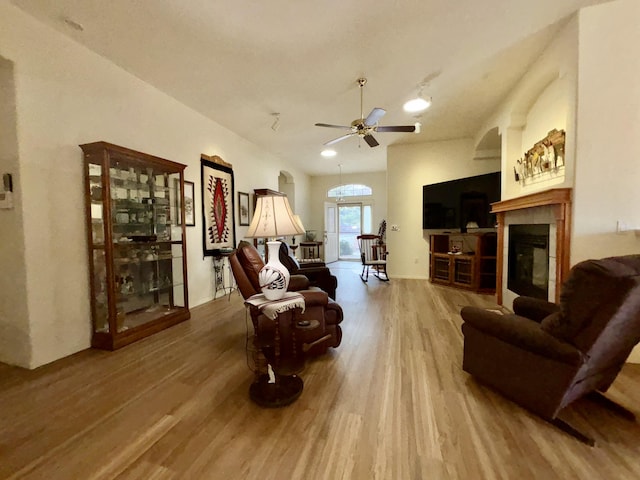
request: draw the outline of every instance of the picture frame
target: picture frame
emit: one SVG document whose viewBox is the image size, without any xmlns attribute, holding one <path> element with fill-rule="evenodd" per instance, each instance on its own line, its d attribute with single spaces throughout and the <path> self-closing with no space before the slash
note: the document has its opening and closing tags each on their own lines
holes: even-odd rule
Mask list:
<svg viewBox="0 0 640 480">
<path fill-rule="evenodd" d="M 184 180 L 184 204 L 185 226 L 191 227 L 195 226 L 195 187 L 194 182 Z"/>
<path fill-rule="evenodd" d="M 202 212 L 203 226 L 203 256 L 214 256 L 219 255 L 221 250 L 235 249 L 234 179 L 232 165 L 217 156 L 210 156 L 201 154 L 201 188 L 203 208 Z"/>
<path fill-rule="evenodd" d="M 244 192 L 238 192 L 238 218 L 240 226 L 250 226 L 250 209 L 249 194 Z"/>
</svg>

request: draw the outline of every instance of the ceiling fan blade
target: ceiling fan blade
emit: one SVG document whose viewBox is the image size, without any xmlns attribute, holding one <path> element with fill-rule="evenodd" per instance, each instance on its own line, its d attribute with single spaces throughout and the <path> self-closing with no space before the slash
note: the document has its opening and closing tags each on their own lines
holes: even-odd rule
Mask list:
<svg viewBox="0 0 640 480">
<path fill-rule="evenodd" d="M 351 126 L 336 125 L 323 123 L 316 123 L 315 126 L 332 128 L 347 129 L 351 129 Z"/>
<path fill-rule="evenodd" d="M 371 147 L 375 147 L 379 145 L 379 144 L 373 136 L 369 134 L 368 134 L 363 137 L 367 144 Z"/>
<path fill-rule="evenodd" d="M 406 126 L 379 126 L 375 128 L 375 131 L 380 132 L 415 132 L 416 127 L 414 126 L 416 125 L 408 125 Z"/>
<path fill-rule="evenodd" d="M 354 135 L 354 133 L 352 132 L 337 138 L 329 141 L 323 144 L 326 146 L 332 145 L 341 141 Z"/>
<path fill-rule="evenodd" d="M 364 125 L 370 126 L 375 125 L 386 113 L 385 109 L 379 108 L 374 108 L 366 118 L 364 121 Z"/>
</svg>

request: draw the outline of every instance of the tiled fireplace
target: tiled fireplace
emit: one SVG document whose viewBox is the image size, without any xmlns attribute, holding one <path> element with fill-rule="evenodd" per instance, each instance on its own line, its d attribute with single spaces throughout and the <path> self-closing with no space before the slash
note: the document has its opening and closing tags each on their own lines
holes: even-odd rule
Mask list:
<svg viewBox="0 0 640 480">
<path fill-rule="evenodd" d="M 553 189 L 492 204 L 492 212 L 497 214 L 498 226 L 498 252 L 497 265 L 498 273 L 496 294 L 498 304 L 511 308 L 514 299 L 520 295 L 534 296 L 556 302 L 559 296 L 559 287 L 569 270 L 571 212 L 571 189 Z"/>
</svg>

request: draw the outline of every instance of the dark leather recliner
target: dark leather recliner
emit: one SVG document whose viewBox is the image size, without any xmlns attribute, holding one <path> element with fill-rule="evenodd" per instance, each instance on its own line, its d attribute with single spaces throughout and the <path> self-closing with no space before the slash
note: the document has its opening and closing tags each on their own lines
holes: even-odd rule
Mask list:
<svg viewBox="0 0 640 480">
<path fill-rule="evenodd" d="M 308 278 L 302 275 L 292 275 L 288 290 L 297 291 L 303 295 L 305 300 L 305 312 L 295 318 L 296 311 L 286 311 L 279 314 L 279 323 L 282 336 L 290 337 L 288 330 L 299 320 L 317 320 L 319 324 L 318 328 L 306 329 L 295 328 L 296 349 L 310 355 L 324 354 L 329 347 L 339 347 L 342 336 L 340 325 L 343 319 L 343 312 L 341 306 L 330 298 L 327 293 L 316 287 L 311 287 Z M 253 245 L 245 241 L 241 241 L 235 251 L 230 255 L 229 260 L 239 290 L 245 300 L 252 296 L 261 292 L 257 275 L 264 265 L 262 258 Z M 255 329 L 263 335 L 271 335 L 274 328 L 274 322 L 266 317 L 255 307 L 250 307 L 251 316 Z"/>
<path fill-rule="evenodd" d="M 640 341 L 640 254 L 580 262 L 574 266 L 562 288 L 559 305 L 527 297 L 518 297 L 513 306 L 514 314 L 501 315 L 475 307 L 464 307 L 462 311 L 464 340 L 463 369 L 517 403 L 556 425 L 586 443 L 593 445 L 594 441 L 558 418 L 558 413 L 569 404 L 587 394 L 614 407 L 614 403 L 597 393 L 606 391 L 615 379 L 635 345 Z M 616 404 L 617 409 L 633 419 L 633 413 Z"/>
<path fill-rule="evenodd" d="M 281 242 L 279 253 L 279 261 L 287 268 L 291 275 L 305 275 L 309 280 L 311 285 L 319 288 L 328 293 L 331 298 L 335 300 L 336 296 L 337 282 L 337 278 L 331 274 L 330 269 L 323 264 L 319 265 L 316 263 L 300 264 L 291 252 L 290 248 L 285 242 Z"/>
</svg>

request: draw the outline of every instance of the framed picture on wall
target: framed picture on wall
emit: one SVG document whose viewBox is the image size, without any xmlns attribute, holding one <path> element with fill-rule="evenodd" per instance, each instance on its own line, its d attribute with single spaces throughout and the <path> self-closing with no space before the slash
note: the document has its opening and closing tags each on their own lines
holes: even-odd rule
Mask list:
<svg viewBox="0 0 640 480">
<path fill-rule="evenodd" d="M 195 221 L 194 186 L 194 182 L 184 181 L 184 196 L 185 226 L 195 226 Z"/>
<path fill-rule="evenodd" d="M 221 249 L 235 248 L 234 195 L 234 179 L 232 166 L 217 156 L 210 156 L 201 154 L 201 167 L 203 214 L 203 253 L 206 257 L 218 254 Z"/>
<path fill-rule="evenodd" d="M 250 209 L 249 194 L 242 192 L 238 192 L 238 206 L 239 226 L 248 226 L 250 223 Z"/>
</svg>

